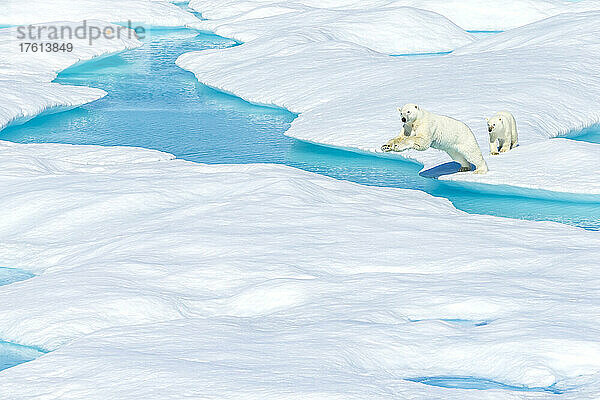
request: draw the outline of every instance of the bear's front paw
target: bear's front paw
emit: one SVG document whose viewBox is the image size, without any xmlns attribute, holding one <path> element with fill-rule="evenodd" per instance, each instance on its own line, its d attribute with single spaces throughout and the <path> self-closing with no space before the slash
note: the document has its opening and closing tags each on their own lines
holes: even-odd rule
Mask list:
<svg viewBox="0 0 600 400">
<path fill-rule="evenodd" d="M 392 146 L 388 144 L 384 144 L 386 145 L 381 146 L 381 150 L 384 152 L 388 152 L 392 151 Z"/>
<path fill-rule="evenodd" d="M 500 148 L 500 153 L 504 153 L 510 150 L 508 148 L 504 149 L 505 148 L 501 149 Z"/>
<path fill-rule="evenodd" d="M 493 151 L 492 150 L 491 155 L 499 155 L 499 152 L 497 151 Z"/>
<path fill-rule="evenodd" d="M 471 171 L 471 167 L 461 166 L 458 171 L 459 172 L 466 172 Z"/>
<path fill-rule="evenodd" d="M 397 143 L 393 145 L 393 151 L 396 152 L 401 152 L 408 149 L 410 147 L 403 143 Z"/>
</svg>

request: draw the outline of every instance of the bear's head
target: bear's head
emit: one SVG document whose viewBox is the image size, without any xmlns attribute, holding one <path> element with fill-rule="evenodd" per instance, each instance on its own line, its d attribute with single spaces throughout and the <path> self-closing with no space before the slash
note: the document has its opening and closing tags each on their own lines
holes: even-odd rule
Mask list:
<svg viewBox="0 0 600 400">
<path fill-rule="evenodd" d="M 486 118 L 487 123 L 488 127 L 488 132 L 491 133 L 499 132 L 503 131 L 504 127 L 504 122 L 503 118 L 499 115 L 495 115 L 494 117 L 490 118 Z"/>
<path fill-rule="evenodd" d="M 401 119 L 403 123 L 411 123 L 415 121 L 420 115 L 421 111 L 418 105 L 414 104 L 407 104 L 397 110 L 401 113 Z"/>
</svg>

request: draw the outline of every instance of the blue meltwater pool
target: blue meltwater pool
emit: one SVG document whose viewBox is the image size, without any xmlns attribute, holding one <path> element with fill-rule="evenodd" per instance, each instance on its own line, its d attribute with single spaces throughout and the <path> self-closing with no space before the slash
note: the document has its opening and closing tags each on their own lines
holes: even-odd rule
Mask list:
<svg viewBox="0 0 600 400">
<path fill-rule="evenodd" d="M 0 340 L 0 371 L 22 363 L 36 359 L 45 352 L 40 349 L 20 345 Z M 8 285 L 14 283 L 28 279 L 34 276 L 33 274 L 17 269 L 0 267 L 0 286 Z"/>
<path fill-rule="evenodd" d="M 90 86 L 104 89 L 109 95 L 98 101 L 64 113 L 37 118 L 24 125 L 10 128 L 0 132 L 0 139 L 24 143 L 37 142 L 137 146 L 170 152 L 183 159 L 205 163 L 279 163 L 337 178 L 369 185 L 417 189 L 451 200 L 456 207 L 467 212 L 535 220 L 551 220 L 595 230 L 600 229 L 600 204 L 536 199 L 511 195 L 491 195 L 457 188 L 447 183 L 419 176 L 420 166 L 411 162 L 358 154 L 308 144 L 283 136 L 296 115 L 283 110 L 257 106 L 198 84 L 193 74 L 178 68 L 174 62 L 179 55 L 190 51 L 233 46 L 236 42 L 209 34 L 202 34 L 188 29 L 152 30 L 143 48 L 76 66 L 60 74 L 56 81 L 65 84 Z"/>
<path fill-rule="evenodd" d="M 543 392 L 556 394 L 560 394 L 563 392 L 553 386 L 547 387 L 534 387 L 516 386 L 505 384 L 488 379 L 473 377 L 462 377 L 440 376 L 438 377 L 423 377 L 406 379 L 408 380 L 432 386 L 460 389 L 483 390 L 505 390 L 519 392 Z"/>
</svg>

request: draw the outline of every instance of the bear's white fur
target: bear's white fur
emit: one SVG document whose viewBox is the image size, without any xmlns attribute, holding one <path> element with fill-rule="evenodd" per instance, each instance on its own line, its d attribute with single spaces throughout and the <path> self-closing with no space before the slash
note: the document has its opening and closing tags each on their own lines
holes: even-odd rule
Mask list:
<svg viewBox="0 0 600 400">
<path fill-rule="evenodd" d="M 500 111 L 491 118 L 486 120 L 487 122 L 490 141 L 490 154 L 495 155 L 505 152 L 517 146 L 518 144 L 518 137 L 515 118 L 509 111 Z"/>
<path fill-rule="evenodd" d="M 415 149 L 421 151 L 426 150 L 430 147 L 444 151 L 449 154 L 452 159 L 461 165 L 460 172 L 471 171 L 471 164 L 474 164 L 476 168 L 474 172 L 482 174 L 488 172 L 488 168 L 474 135 L 467 125 L 457 120 L 444 116 L 434 114 L 424 110 L 414 104 L 407 104 L 398 109 L 402 116 L 402 120 L 405 124 L 399 135 L 380 148 L 385 152 L 394 151 L 404 151 L 408 149 Z"/>
</svg>

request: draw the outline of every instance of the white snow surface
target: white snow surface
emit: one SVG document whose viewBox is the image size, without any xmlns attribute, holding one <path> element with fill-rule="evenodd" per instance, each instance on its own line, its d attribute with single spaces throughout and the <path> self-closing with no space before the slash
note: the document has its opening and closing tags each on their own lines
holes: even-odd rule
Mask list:
<svg viewBox="0 0 600 400">
<path fill-rule="evenodd" d="M 300 4 L 310 7 L 338 10 L 370 10 L 394 7 L 412 7 L 435 12 L 445 16 L 464 29 L 494 31 L 511 29 L 566 12 L 580 12 L 596 10 L 600 10 L 600 4 L 595 0 L 583 0 L 579 1 L 565 0 L 408 0 L 295 0 L 291 2 L 284 2 L 280 0 L 191 0 L 189 6 L 201 13 L 204 18 L 211 19 L 219 19 L 240 16 L 252 11 L 258 17 L 261 10 L 270 10 L 266 6 L 285 7 L 289 4 Z M 266 12 L 264 16 L 270 15 Z"/>
<path fill-rule="evenodd" d="M 292 33 L 300 33 L 304 35 L 320 35 L 333 40 L 352 42 L 383 53 L 398 54 L 437 52 L 446 52 L 475 41 L 473 36 L 438 14 L 431 12 L 408 7 L 383 8 L 364 10 L 331 10 L 310 8 L 291 3 L 290 5 L 280 4 L 265 6 L 240 16 L 217 20 L 205 20 L 188 26 L 196 29 L 213 31 L 219 35 L 246 42 L 268 35 L 286 35 Z"/>
<path fill-rule="evenodd" d="M 141 24 L 157 26 L 182 26 L 188 23 L 192 23 L 198 20 L 194 15 L 169 2 L 163 1 L 141 0 L 104 0 L 100 1 L 94 0 L 54 0 L 50 1 L 40 0 L 2 0 L 0 16 L 0 25 L 19 25 L 65 21 L 99 20 L 116 23 L 126 23 L 130 21 L 134 24 Z"/>
<path fill-rule="evenodd" d="M 21 52 L 20 43 L 32 42 L 27 39 L 20 39 L 17 27 L 0 29 L 0 50 L 2 57 L 0 61 L 0 130 L 8 126 L 23 123 L 40 114 L 56 112 L 76 107 L 107 95 L 103 90 L 92 88 L 57 84 L 52 82 L 59 72 L 79 62 L 141 46 L 134 33 L 128 34 L 124 32 L 120 39 L 99 38 L 91 43 L 86 39 L 73 38 L 67 41 L 73 44 L 73 52 Z M 108 26 L 116 26 L 100 21 L 90 20 L 87 25 L 102 28 Z M 57 26 L 70 27 L 74 29 L 82 24 L 74 22 L 59 22 Z M 48 31 L 44 31 L 40 43 L 48 43 Z"/>
<path fill-rule="evenodd" d="M 465 214 L 446 201 L 418 191 L 368 187 L 277 165 L 203 165 L 175 159 L 170 155 L 144 149 L 48 144 L 26 145 L 0 142 L 0 186 L 12 188 L 0 193 L 0 265 L 24 269 L 39 274 L 28 280 L 0 287 L 0 339 L 55 350 L 38 359 L 0 372 L 0 399 L 176 399 L 187 398 L 226 399 L 495 399 L 552 398 L 551 393 L 530 393 L 501 390 L 479 391 L 437 388 L 404 380 L 421 376 L 476 376 L 510 384 L 543 387 L 551 385 L 568 390 L 561 398 L 594 398 L 600 396 L 600 345 L 597 339 L 600 304 L 596 295 L 600 234 L 549 222 L 524 221 Z"/>
<path fill-rule="evenodd" d="M 286 134 L 302 140 L 357 151 L 378 152 L 381 145 L 397 134 L 401 127 L 397 107 L 407 103 L 416 103 L 428 111 L 451 116 L 467 123 L 474 132 L 486 158 L 492 166 L 492 173 L 477 178 L 478 182 L 496 184 L 501 177 L 514 177 L 509 184 L 526 188 L 543 188 L 569 193 L 599 194 L 598 146 L 566 140 L 540 146 L 545 140 L 600 122 L 600 77 L 595 72 L 600 61 L 600 12 L 564 14 L 490 37 L 462 47 L 452 54 L 433 57 L 392 57 L 374 52 L 350 42 L 330 39 L 326 36 L 312 37 L 293 32 L 288 35 L 268 35 L 233 48 L 187 53 L 179 58 L 178 65 L 195 73 L 199 81 L 253 102 L 280 106 L 300 114 Z M 510 110 L 516 117 L 522 149 L 507 157 L 494 158 L 489 155 L 489 140 L 484 117 L 490 117 L 499 110 Z M 427 152 L 404 152 L 404 156 L 418 160 L 428 168 L 451 159 L 444 153 L 430 148 Z M 580 157 L 591 161 L 580 168 L 578 164 Z M 459 179 L 470 174 L 459 174 L 451 179 Z M 537 168 L 547 172 L 538 175 Z"/>
<path fill-rule="evenodd" d="M 546 197 L 564 193 L 582 195 L 581 199 L 587 199 L 598 202 L 600 198 L 600 180 L 595 177 L 590 177 L 590 170 L 596 175 L 600 170 L 600 144 L 582 142 L 565 139 L 553 139 L 540 142 L 534 145 L 521 146 L 509 152 L 488 159 L 490 172 L 484 176 L 470 173 L 458 173 L 445 175 L 438 177 L 443 180 L 458 182 L 481 183 L 490 185 L 508 187 L 515 187 L 555 192 L 546 194 L 540 193 L 541 197 Z M 527 163 L 525 173 L 515 173 L 524 168 L 525 159 Z M 540 155 L 551 155 L 551 159 Z M 536 194 L 528 192 L 530 196 Z M 483 189 L 494 190 L 485 187 Z"/>
</svg>

